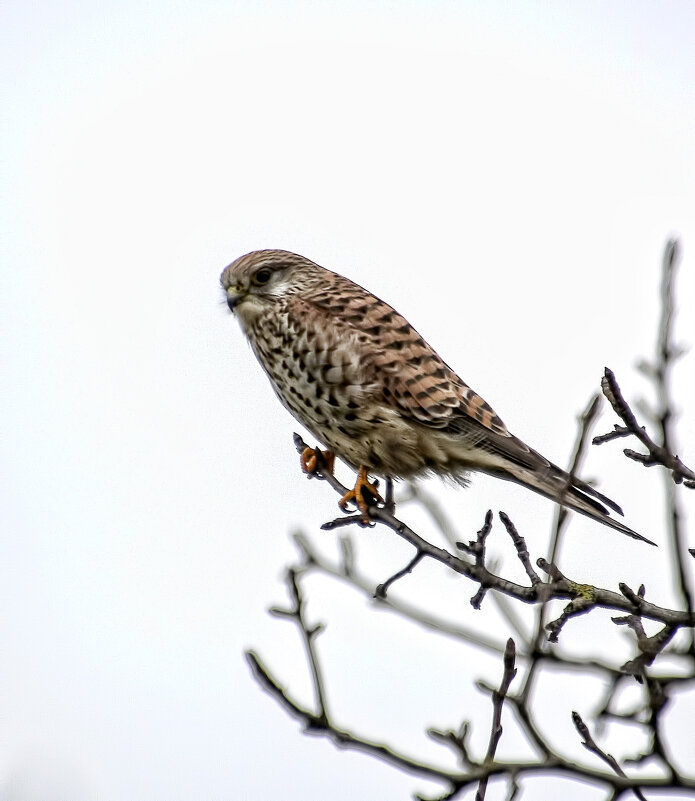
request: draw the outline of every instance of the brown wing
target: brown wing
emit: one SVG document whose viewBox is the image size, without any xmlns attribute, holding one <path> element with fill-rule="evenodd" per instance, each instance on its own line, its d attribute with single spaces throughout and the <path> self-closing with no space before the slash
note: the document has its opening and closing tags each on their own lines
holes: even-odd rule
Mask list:
<svg viewBox="0 0 695 801">
<path fill-rule="evenodd" d="M 468 436 L 478 430 L 477 440 L 483 438 L 486 430 L 505 438 L 510 436 L 506 426 L 486 401 L 463 382 L 405 319 L 389 305 L 350 280 L 331 272 L 330 288 L 305 299 L 324 314 L 330 315 L 330 327 L 357 333 L 361 360 L 368 375 L 369 383 L 377 386 L 385 404 L 396 409 L 403 415 L 420 423 L 441 429 L 465 427 L 468 420 L 474 424 Z"/>
</svg>

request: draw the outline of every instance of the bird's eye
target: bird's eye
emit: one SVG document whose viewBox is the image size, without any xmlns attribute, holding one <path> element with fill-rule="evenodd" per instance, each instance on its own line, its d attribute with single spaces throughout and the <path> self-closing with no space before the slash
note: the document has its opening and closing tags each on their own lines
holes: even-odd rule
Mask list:
<svg viewBox="0 0 695 801">
<path fill-rule="evenodd" d="M 271 270 L 267 268 L 262 268 L 254 275 L 254 283 L 258 285 L 262 285 L 267 283 L 270 279 L 272 274 Z"/>
</svg>

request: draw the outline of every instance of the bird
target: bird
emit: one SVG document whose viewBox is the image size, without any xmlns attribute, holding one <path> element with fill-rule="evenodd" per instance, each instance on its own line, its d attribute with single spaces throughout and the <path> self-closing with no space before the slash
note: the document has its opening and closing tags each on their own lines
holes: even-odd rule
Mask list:
<svg viewBox="0 0 695 801">
<path fill-rule="evenodd" d="M 283 250 L 263 249 L 239 257 L 223 270 L 220 280 L 225 298 L 282 405 L 326 448 L 306 448 L 301 455 L 301 469 L 310 474 L 322 465 L 332 473 L 336 455 L 358 473 L 354 487 L 338 502 L 344 511 L 353 502 L 368 525 L 370 506 L 383 500 L 369 475 L 412 480 L 434 474 L 466 486 L 473 471 L 512 481 L 635 539 L 655 544 L 610 515 L 623 513 L 620 507 L 585 481 L 564 471 L 511 433 L 493 408 L 458 376 L 402 315 L 387 303 L 353 281 L 298 254 Z"/>
</svg>

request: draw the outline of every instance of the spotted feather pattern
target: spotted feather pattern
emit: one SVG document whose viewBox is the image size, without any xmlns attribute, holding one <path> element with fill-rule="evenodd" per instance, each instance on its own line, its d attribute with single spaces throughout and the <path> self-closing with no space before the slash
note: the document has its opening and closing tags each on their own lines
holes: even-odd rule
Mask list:
<svg viewBox="0 0 695 801">
<path fill-rule="evenodd" d="M 304 299 L 309 302 L 336 326 L 356 333 L 360 361 L 370 366 L 370 378 L 380 383 L 381 401 L 402 414 L 424 424 L 443 429 L 459 416 L 469 417 L 496 434 L 510 436 L 504 423 L 485 400 L 461 380 L 405 319 L 389 305 L 360 286 L 337 274 L 327 271 L 327 284 L 318 291 L 307 294 Z"/>
<path fill-rule="evenodd" d="M 518 483 L 635 538 L 645 539 L 609 516 L 606 506 L 620 513 L 619 506 L 589 485 L 560 469 L 509 432 L 497 413 L 442 360 L 405 318 L 386 303 L 356 283 L 288 251 L 264 250 L 242 256 L 223 270 L 221 281 L 226 297 L 280 401 L 317 439 L 354 468 L 363 467 L 394 478 L 412 478 L 429 473 L 447 476 L 464 485 L 470 471 L 478 470 Z"/>
</svg>

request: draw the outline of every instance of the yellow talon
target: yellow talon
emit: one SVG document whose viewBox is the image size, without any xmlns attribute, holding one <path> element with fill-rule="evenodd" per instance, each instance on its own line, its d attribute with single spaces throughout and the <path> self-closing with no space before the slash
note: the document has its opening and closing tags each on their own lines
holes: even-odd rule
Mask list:
<svg viewBox="0 0 695 801">
<path fill-rule="evenodd" d="M 327 471 L 332 475 L 334 470 L 335 453 L 330 450 L 322 451 L 317 448 L 306 447 L 300 455 L 300 462 L 303 473 L 314 474 L 320 465 L 318 460 L 322 460 Z"/>
<path fill-rule="evenodd" d="M 356 505 L 362 516 L 362 522 L 366 524 L 370 523 L 369 513 L 368 510 L 370 505 L 365 498 L 365 490 L 374 500 L 374 502 L 384 502 L 377 489 L 375 482 L 370 482 L 368 477 L 367 466 L 360 466 L 354 488 L 346 493 L 339 502 L 339 506 L 345 511 L 348 503 L 352 502 Z"/>
</svg>

